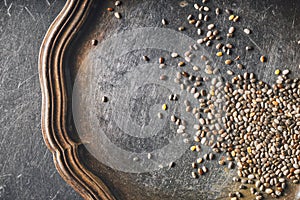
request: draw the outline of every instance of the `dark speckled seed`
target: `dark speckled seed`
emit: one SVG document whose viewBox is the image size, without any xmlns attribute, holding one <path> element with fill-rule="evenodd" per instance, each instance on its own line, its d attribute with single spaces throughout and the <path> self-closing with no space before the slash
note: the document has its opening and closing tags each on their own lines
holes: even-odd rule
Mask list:
<svg viewBox="0 0 300 200">
<path fill-rule="evenodd" d="M 149 61 L 150 60 L 149 57 L 145 56 L 143 56 L 143 60 L 145 61 Z"/>
<path fill-rule="evenodd" d="M 98 42 L 96 39 L 93 39 L 91 42 L 92 45 L 95 46 L 99 43 Z"/>
<path fill-rule="evenodd" d="M 108 97 L 104 96 L 102 98 L 102 102 L 104 102 L 104 103 L 108 102 Z"/>
</svg>

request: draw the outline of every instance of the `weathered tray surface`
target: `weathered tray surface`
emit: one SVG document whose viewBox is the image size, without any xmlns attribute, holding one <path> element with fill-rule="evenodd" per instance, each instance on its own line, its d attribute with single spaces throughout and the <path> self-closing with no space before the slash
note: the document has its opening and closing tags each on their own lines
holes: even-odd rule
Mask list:
<svg viewBox="0 0 300 200">
<path fill-rule="evenodd" d="M 207 163 L 210 170 L 208 174 L 196 180 L 190 178 L 191 170 L 190 164 L 196 155 L 189 152 L 188 147 L 176 133 L 175 127 L 169 120 L 172 113 L 184 113 L 183 102 L 172 104 L 162 119 L 157 119 L 157 113 L 171 92 L 178 92 L 182 97 L 186 96 L 171 79 L 163 83 L 158 79 L 161 74 L 157 61 L 161 54 L 168 60 L 171 52 L 175 50 L 182 55 L 190 43 L 197 39 L 195 32 L 189 29 L 183 33 L 178 33 L 177 29 L 188 15 L 193 12 L 192 8 L 181 8 L 178 1 L 169 0 L 165 1 L 140 0 L 124 1 L 118 9 L 122 16 L 120 20 L 113 17 L 113 13 L 106 12 L 106 8 L 112 6 L 112 2 L 85 0 L 67 1 L 66 5 L 49 30 L 41 47 L 40 62 L 40 74 L 43 93 L 43 111 L 42 122 L 45 141 L 53 153 L 56 166 L 62 177 L 86 199 L 226 199 L 228 191 L 238 187 L 231 182 L 234 170 L 229 171 L 214 162 Z M 279 66 L 287 65 L 297 76 L 299 60 L 299 48 L 294 42 L 299 39 L 300 17 L 299 12 L 291 12 L 297 1 L 273 2 L 256 0 L 251 2 L 227 1 L 215 1 L 208 4 L 212 9 L 217 6 L 222 9 L 231 8 L 243 18 L 237 26 L 241 27 L 248 26 L 255 32 L 249 39 L 238 35 L 234 39 L 236 46 L 241 46 L 241 51 L 236 53 L 245 58 L 246 70 L 257 73 L 261 79 L 271 83 L 274 79 L 273 72 Z M 165 72 L 171 78 L 177 72 L 170 66 L 176 66 L 176 62 L 169 62 Z M 213 48 L 200 48 L 199 53 L 209 56 L 215 54 Z M 257 51 L 246 55 L 243 47 L 249 44 L 254 45 Z M 268 55 L 268 62 L 264 64 L 259 63 L 257 58 L 262 54 Z M 172 170 L 167 167 L 160 169 L 159 165 L 167 166 L 172 160 L 177 164 Z M 296 189 L 291 187 L 289 195 L 283 198 L 294 198 Z M 170 22 L 166 29 L 161 24 L 161 18 L 165 18 Z M 140 58 L 146 54 L 152 59 L 148 64 Z M 100 100 L 105 94 L 109 100 L 106 104 Z M 225 21 L 217 21 L 217 25 L 223 29 Z M 147 159 L 147 152 L 152 152 L 153 159 Z M 100 43 L 96 46 L 91 45 L 94 38 Z M 193 122 L 190 116 L 181 114 L 186 118 Z M 136 156 L 140 161 L 133 161 Z M 201 155 L 208 151 L 204 149 Z"/>
</svg>

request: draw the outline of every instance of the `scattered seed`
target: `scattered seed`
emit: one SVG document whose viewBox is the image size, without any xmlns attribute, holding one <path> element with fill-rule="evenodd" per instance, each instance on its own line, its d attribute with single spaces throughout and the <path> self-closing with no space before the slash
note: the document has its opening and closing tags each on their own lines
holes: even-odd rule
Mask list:
<svg viewBox="0 0 300 200">
<path fill-rule="evenodd" d="M 253 47 L 249 46 L 246 46 L 246 50 L 249 51 L 249 50 L 253 50 Z"/>
<path fill-rule="evenodd" d="M 196 146 L 191 146 L 190 149 L 191 151 L 195 151 L 196 150 Z"/>
<path fill-rule="evenodd" d="M 226 65 L 230 65 L 232 62 L 232 60 L 226 60 L 225 63 Z"/>
<path fill-rule="evenodd" d="M 243 69 L 243 65 L 241 64 L 237 64 L 237 68 L 242 69 Z"/>
<path fill-rule="evenodd" d="M 107 8 L 107 11 L 111 12 L 115 10 L 112 8 Z"/>
<path fill-rule="evenodd" d="M 192 178 L 196 179 L 198 177 L 196 173 L 194 172 L 192 172 Z"/>
<path fill-rule="evenodd" d="M 213 24 L 209 24 L 208 26 L 208 30 L 210 30 L 214 28 L 216 26 Z"/>
<path fill-rule="evenodd" d="M 278 75 L 282 72 L 278 69 L 276 70 L 275 71 L 275 75 Z"/>
<path fill-rule="evenodd" d="M 231 21 L 236 17 L 234 15 L 230 15 L 229 18 L 230 22 Z"/>
<path fill-rule="evenodd" d="M 181 26 L 177 29 L 180 31 L 184 31 L 185 29 L 185 27 Z"/>
<path fill-rule="evenodd" d="M 133 160 L 134 161 L 136 162 L 140 160 L 139 159 L 138 157 L 134 157 Z"/>
<path fill-rule="evenodd" d="M 171 57 L 173 58 L 177 58 L 179 56 L 178 53 L 171 53 Z"/>
<path fill-rule="evenodd" d="M 149 61 L 150 60 L 149 57 L 145 56 L 143 56 L 143 60 L 145 61 Z"/>
<path fill-rule="evenodd" d="M 220 14 L 220 8 L 216 8 L 215 10 L 215 14 L 218 15 Z"/>
<path fill-rule="evenodd" d="M 221 52 L 217 52 L 216 56 L 217 55 L 219 57 L 220 57 L 224 54 Z"/>
<path fill-rule="evenodd" d="M 167 110 L 168 108 L 166 104 L 163 104 L 162 106 L 162 110 Z"/>
<path fill-rule="evenodd" d="M 102 102 L 104 102 L 104 103 L 108 102 L 108 97 L 104 96 L 102 98 Z"/>
<path fill-rule="evenodd" d="M 121 1 L 116 1 L 115 4 L 115 6 L 120 6 L 121 5 Z"/>
<path fill-rule="evenodd" d="M 169 168 L 169 169 L 174 167 L 175 165 L 175 163 L 174 162 L 170 162 L 168 166 Z"/>
<path fill-rule="evenodd" d="M 160 64 L 159 67 L 160 69 L 164 69 L 166 66 L 166 64 Z"/>
<path fill-rule="evenodd" d="M 260 59 L 260 60 L 262 63 L 266 62 L 266 57 L 265 56 L 261 56 Z"/>
<path fill-rule="evenodd" d="M 205 6 L 203 8 L 204 11 L 208 12 L 210 10 L 209 7 Z"/>
<path fill-rule="evenodd" d="M 287 70 L 283 70 L 282 73 L 284 75 L 285 75 L 289 74 L 289 70 L 285 69 Z"/>
<path fill-rule="evenodd" d="M 181 62 L 178 63 L 178 66 L 181 67 L 185 66 L 185 63 L 181 61 Z"/>
<path fill-rule="evenodd" d="M 165 61 L 166 60 L 162 57 L 160 57 L 159 60 L 159 64 L 163 64 Z"/>
<path fill-rule="evenodd" d="M 96 39 L 93 39 L 91 42 L 92 45 L 95 46 L 99 43 L 98 42 Z"/>
<path fill-rule="evenodd" d="M 162 23 L 163 25 L 167 25 L 169 23 L 164 19 L 162 19 Z"/>
<path fill-rule="evenodd" d="M 121 14 L 119 12 L 115 12 L 114 15 L 117 19 L 121 19 Z"/>
<path fill-rule="evenodd" d="M 239 20 L 239 16 L 235 16 L 233 20 L 231 21 L 237 22 Z"/>
<path fill-rule="evenodd" d="M 230 27 L 228 32 L 231 34 L 235 32 L 235 28 L 234 27 Z"/>
<path fill-rule="evenodd" d="M 204 16 L 204 21 L 208 21 L 209 20 L 209 16 L 207 15 Z"/>
<path fill-rule="evenodd" d="M 158 113 L 158 118 L 161 119 L 163 118 L 163 114 L 162 113 Z"/>
<path fill-rule="evenodd" d="M 229 75 L 233 75 L 234 74 L 231 70 L 227 70 L 227 74 Z"/>
<path fill-rule="evenodd" d="M 244 33 L 245 33 L 249 35 L 251 33 L 250 29 L 246 28 L 244 29 Z"/>
</svg>

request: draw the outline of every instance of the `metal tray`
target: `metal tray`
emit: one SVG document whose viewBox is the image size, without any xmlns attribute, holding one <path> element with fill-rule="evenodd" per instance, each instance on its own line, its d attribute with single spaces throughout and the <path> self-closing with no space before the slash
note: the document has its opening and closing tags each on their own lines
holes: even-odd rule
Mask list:
<svg viewBox="0 0 300 200">
<path fill-rule="evenodd" d="M 178 91 L 182 97 L 186 96 L 171 79 L 164 82 L 158 80 L 163 70 L 159 68 L 158 59 L 162 54 L 168 62 L 164 73 L 171 77 L 175 75 L 175 62 L 170 62 L 170 52 L 176 51 L 182 55 L 187 49 L 187 44 L 193 43 L 197 38 L 194 30 L 188 29 L 183 33 L 176 31 L 183 24 L 179 17 L 185 19 L 192 9 L 182 9 L 185 4 L 191 7 L 192 3 L 170 0 L 164 1 L 140 0 L 124 1 L 116 10 L 121 13 L 122 19 L 115 18 L 113 12 L 106 11 L 106 7 L 113 7 L 113 2 L 86 0 L 72 1 L 68 0 L 64 8 L 49 29 L 42 44 L 39 63 L 40 76 L 43 95 L 42 114 L 42 125 L 45 142 L 53 154 L 56 167 L 63 179 L 86 199 L 227 199 L 227 193 L 239 187 L 231 181 L 236 171 L 218 165 L 217 161 L 207 163 L 210 172 L 198 179 L 192 179 L 190 163 L 195 160 L 195 154 L 189 151 L 189 144 L 185 144 L 182 137 L 175 134 L 176 128 L 169 120 L 172 113 L 184 113 L 183 101 L 169 105 L 169 109 L 163 113 L 163 119 L 158 119 L 157 112 L 161 110 L 161 105 L 167 100 L 170 93 Z M 290 21 L 285 11 L 291 8 L 286 5 L 279 9 L 283 2 L 277 2 L 268 6 L 266 1 L 243 2 L 229 1 L 214 1 L 207 4 L 212 8 L 218 6 L 223 10 L 228 6 L 244 17 L 238 26 L 249 26 L 258 33 L 250 38 L 235 37 L 239 45 L 244 46 L 248 43 L 254 44 L 259 51 L 248 55 L 240 54 L 247 57 L 246 63 L 248 70 L 256 73 L 267 82 L 272 80 L 274 69 L 281 63 L 291 64 L 299 62 L 299 48 L 295 49 L 290 42 L 296 34 L 287 34 L 277 28 Z M 255 61 L 260 54 L 267 54 L 269 62 L 264 66 Z M 296 187 L 292 186 L 282 199 L 294 199 Z M 201 47 L 200 52 L 208 57 L 215 54 L 212 48 Z M 166 18 L 169 22 L 166 27 L 161 24 L 161 18 Z M 142 55 L 149 55 L 150 61 L 146 62 L 142 59 Z M 102 96 L 108 96 L 108 102 L 102 102 Z M 273 43 L 274 37 L 282 38 L 277 43 Z M 294 24 L 294 30 L 300 30 L 299 24 Z M 173 161 L 176 165 L 171 168 L 167 166 Z M 272 21 L 280 15 L 280 22 Z M 215 22 L 222 28 L 223 21 Z M 266 21 L 259 15 L 263 11 Z M 98 41 L 97 45 L 91 44 L 94 39 Z M 244 193 L 249 200 L 254 197 Z M 187 121 L 194 121 L 187 114 Z M 209 151 L 204 148 L 201 155 Z M 276 16 L 272 15 L 272 10 L 277 12 Z M 148 160 L 148 153 L 153 157 Z M 300 70 L 294 67 L 295 72 Z M 288 59 L 292 56 L 293 60 Z"/>
</svg>

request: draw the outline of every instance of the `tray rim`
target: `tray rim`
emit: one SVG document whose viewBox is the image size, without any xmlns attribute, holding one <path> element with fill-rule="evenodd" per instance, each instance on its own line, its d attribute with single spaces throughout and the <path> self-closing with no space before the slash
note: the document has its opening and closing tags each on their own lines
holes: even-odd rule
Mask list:
<svg viewBox="0 0 300 200">
<path fill-rule="evenodd" d="M 78 147 L 81 143 L 76 143 L 72 141 L 66 129 L 66 122 L 67 102 L 66 87 L 63 75 L 63 60 L 68 46 L 87 18 L 89 12 L 95 0 L 67 0 L 62 10 L 52 23 L 45 36 L 40 49 L 38 65 L 39 69 L 39 75 L 42 94 L 41 125 L 43 137 L 46 145 L 53 155 L 54 163 L 57 170 L 63 179 L 76 191 L 85 199 L 97 199 L 114 200 L 116 199 L 102 180 L 87 169 L 80 163 L 78 153 Z"/>
</svg>

